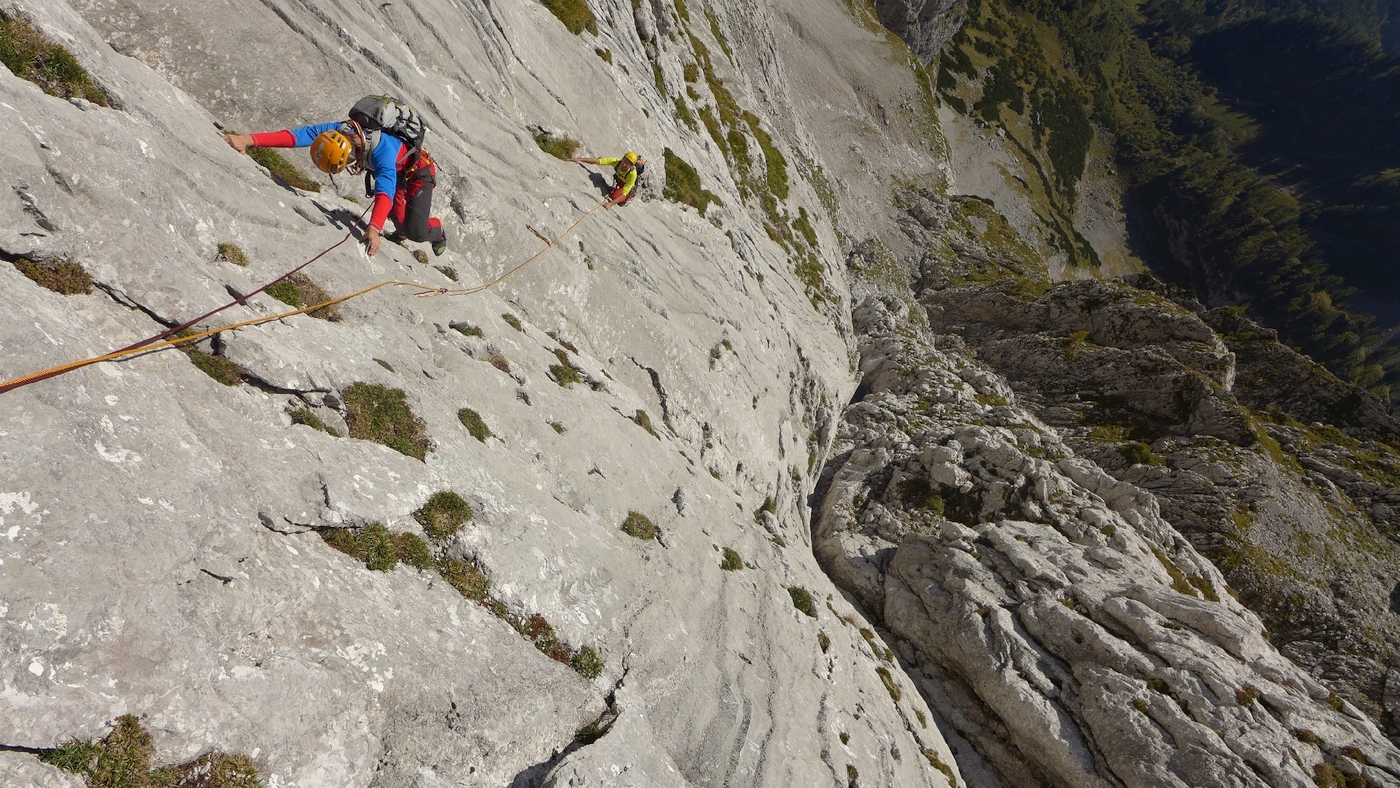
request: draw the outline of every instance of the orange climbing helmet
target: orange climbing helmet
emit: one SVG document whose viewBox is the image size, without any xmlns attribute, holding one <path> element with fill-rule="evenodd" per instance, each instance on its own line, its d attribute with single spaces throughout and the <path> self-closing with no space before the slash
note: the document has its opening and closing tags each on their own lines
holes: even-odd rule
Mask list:
<svg viewBox="0 0 1400 788">
<path fill-rule="evenodd" d="M 355 146 L 347 136 L 336 130 L 328 130 L 318 135 L 311 145 L 310 154 L 313 163 L 321 170 L 329 174 L 337 174 L 346 170 L 356 158 Z"/>
</svg>

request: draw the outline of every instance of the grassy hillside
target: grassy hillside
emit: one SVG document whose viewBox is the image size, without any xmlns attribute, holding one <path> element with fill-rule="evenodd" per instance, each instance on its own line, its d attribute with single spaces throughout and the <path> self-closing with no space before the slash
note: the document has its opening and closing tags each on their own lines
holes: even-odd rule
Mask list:
<svg viewBox="0 0 1400 788">
<path fill-rule="evenodd" d="M 1385 396 L 1400 376 L 1395 349 L 1385 346 L 1370 317 L 1344 307 L 1358 287 L 1376 293 L 1400 293 L 1392 264 L 1400 258 L 1400 235 L 1393 217 L 1400 202 L 1400 163 L 1394 131 L 1400 112 L 1400 70 L 1379 44 L 1390 6 L 1381 0 L 1248 0 L 1244 3 L 1100 0 L 972 0 L 968 28 L 943 51 L 938 80 L 946 101 L 993 124 L 1003 110 L 1027 114 L 1053 165 L 1054 192 L 1070 200 L 1096 127 L 1114 144 L 1145 250 L 1160 252 L 1155 263 L 1210 302 L 1238 304 L 1334 372 Z M 962 103 L 953 92 L 961 75 L 981 80 L 981 98 Z"/>
</svg>

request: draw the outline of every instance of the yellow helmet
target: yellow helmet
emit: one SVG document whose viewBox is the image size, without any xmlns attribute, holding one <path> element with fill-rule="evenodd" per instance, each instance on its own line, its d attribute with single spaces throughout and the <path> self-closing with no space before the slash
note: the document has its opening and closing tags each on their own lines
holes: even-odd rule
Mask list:
<svg viewBox="0 0 1400 788">
<path fill-rule="evenodd" d="M 321 170 L 329 174 L 337 174 L 346 170 L 355 157 L 354 146 L 348 137 L 336 130 L 329 130 L 318 135 L 311 145 L 310 154 L 313 163 Z"/>
<path fill-rule="evenodd" d="M 639 158 L 638 154 L 632 151 L 628 151 L 624 156 L 623 159 L 629 163 L 633 164 L 637 163 Z"/>
</svg>

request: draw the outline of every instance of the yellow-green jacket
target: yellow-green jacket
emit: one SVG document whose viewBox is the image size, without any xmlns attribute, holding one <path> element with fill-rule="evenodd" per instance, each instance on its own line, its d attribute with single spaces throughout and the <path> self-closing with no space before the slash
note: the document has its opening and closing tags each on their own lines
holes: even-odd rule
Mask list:
<svg viewBox="0 0 1400 788">
<path fill-rule="evenodd" d="M 634 165 L 626 174 L 620 174 L 616 173 L 616 166 L 624 160 L 620 157 L 606 157 L 598 160 L 600 166 L 610 166 L 614 167 L 617 180 L 621 183 L 622 189 L 622 196 L 628 196 L 633 189 L 635 185 L 637 177 L 637 169 Z"/>
</svg>

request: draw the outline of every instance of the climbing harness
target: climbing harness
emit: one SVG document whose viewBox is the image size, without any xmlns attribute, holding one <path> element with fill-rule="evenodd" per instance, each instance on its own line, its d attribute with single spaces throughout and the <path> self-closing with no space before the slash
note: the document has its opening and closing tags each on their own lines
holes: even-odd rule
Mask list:
<svg viewBox="0 0 1400 788">
<path fill-rule="evenodd" d="M 384 287 L 401 286 L 418 289 L 417 297 L 434 297 L 444 295 L 466 295 L 490 288 L 510 278 L 539 259 L 590 216 L 606 203 L 599 202 L 532 257 L 493 280 L 466 288 L 433 287 L 414 282 L 388 280 L 347 295 L 284 313 L 256 318 L 172 339 L 167 338 L 233 306 L 245 304 L 248 299 L 301 270 L 350 240 L 354 233 L 353 225 L 342 239 L 295 268 L 263 286 L 231 302 L 191 320 L 133 344 L 106 354 L 57 366 L 0 383 L 0 394 L 91 365 L 190 343 L 224 332 L 275 321 L 310 312 L 351 300 Z"/>
</svg>

